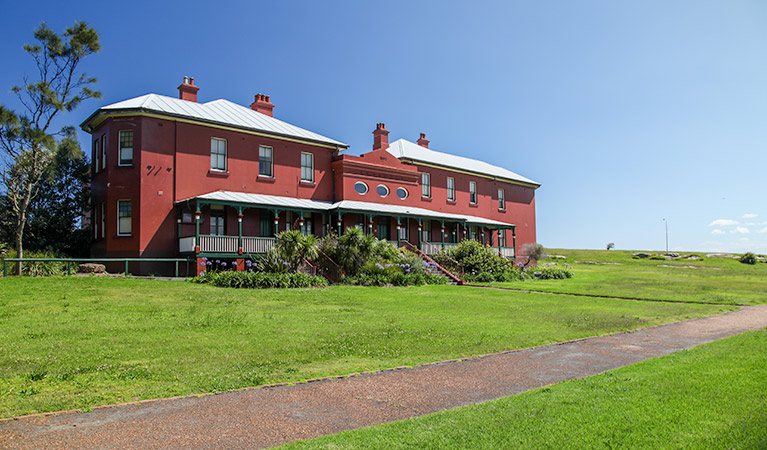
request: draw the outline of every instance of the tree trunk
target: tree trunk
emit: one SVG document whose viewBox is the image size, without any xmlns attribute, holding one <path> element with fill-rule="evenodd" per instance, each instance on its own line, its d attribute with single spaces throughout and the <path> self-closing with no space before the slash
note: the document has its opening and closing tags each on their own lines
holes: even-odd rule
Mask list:
<svg viewBox="0 0 767 450">
<path fill-rule="evenodd" d="M 31 200 L 32 192 L 35 186 L 31 183 L 27 183 L 25 194 L 19 206 L 16 228 L 16 242 L 17 258 L 23 258 L 23 235 L 26 219 L 26 213 Z M 22 275 L 22 261 L 17 261 L 16 265 L 17 275 Z"/>
</svg>

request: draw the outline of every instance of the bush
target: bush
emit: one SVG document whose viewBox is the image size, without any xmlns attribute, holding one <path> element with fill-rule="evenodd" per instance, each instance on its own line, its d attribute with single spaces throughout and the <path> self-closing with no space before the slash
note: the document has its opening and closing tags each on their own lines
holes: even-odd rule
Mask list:
<svg viewBox="0 0 767 450">
<path fill-rule="evenodd" d="M 37 262 L 22 262 L 22 275 L 31 276 L 57 276 L 64 275 L 66 271 L 66 262 L 42 261 Z M 51 252 L 24 252 L 25 258 L 59 258 L 61 257 Z M 8 275 L 17 275 L 16 262 L 7 262 L 7 270 Z M 10 249 L 3 255 L 3 259 L 8 258 L 17 258 L 17 253 L 15 249 Z M 73 266 L 76 268 L 76 264 Z"/>
<path fill-rule="evenodd" d="M 546 254 L 545 249 L 541 244 L 537 243 L 528 243 L 523 246 L 521 254 L 527 256 L 528 260 L 527 264 L 533 261 L 538 261 L 546 258 Z"/>
<path fill-rule="evenodd" d="M 433 284 L 446 284 L 448 280 L 444 277 L 436 274 L 420 273 L 394 273 L 390 275 L 381 273 L 377 274 L 361 274 L 344 278 L 344 284 L 363 286 L 403 286 Z"/>
<path fill-rule="evenodd" d="M 508 260 L 498 255 L 489 248 L 475 240 L 467 240 L 462 241 L 454 248 L 447 252 L 448 256 L 464 266 L 465 275 L 467 278 L 485 272 L 497 273 L 506 271 L 511 265 Z"/>
<path fill-rule="evenodd" d="M 548 280 L 551 279 L 567 279 L 572 278 L 573 273 L 569 265 L 565 263 L 562 267 L 555 263 L 545 263 L 547 264 L 542 264 L 536 267 L 529 267 L 522 270 L 522 276 L 526 279 Z"/>
<path fill-rule="evenodd" d="M 740 257 L 739 261 L 742 263 L 747 264 L 754 265 L 757 263 L 757 259 L 756 255 L 750 252 L 748 252 L 741 257 Z"/>
<path fill-rule="evenodd" d="M 256 272 L 245 272 L 225 271 L 223 272 L 207 272 L 190 280 L 195 283 L 208 284 L 219 287 L 244 288 L 297 288 L 320 287 L 327 287 L 327 280 L 318 276 L 313 276 L 301 273 L 278 273 Z"/>
</svg>

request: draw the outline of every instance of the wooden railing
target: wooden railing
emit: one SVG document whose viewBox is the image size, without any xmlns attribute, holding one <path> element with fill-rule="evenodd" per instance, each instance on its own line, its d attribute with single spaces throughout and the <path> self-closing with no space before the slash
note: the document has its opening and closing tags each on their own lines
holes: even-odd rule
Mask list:
<svg viewBox="0 0 767 450">
<path fill-rule="evenodd" d="M 242 237 L 243 247 L 243 253 L 265 253 L 270 249 L 274 248 L 275 244 L 275 238 L 263 237 Z"/>
<path fill-rule="evenodd" d="M 202 235 L 199 237 L 200 241 L 200 252 L 221 253 L 238 253 L 238 237 L 234 236 L 224 236 Z"/>
</svg>

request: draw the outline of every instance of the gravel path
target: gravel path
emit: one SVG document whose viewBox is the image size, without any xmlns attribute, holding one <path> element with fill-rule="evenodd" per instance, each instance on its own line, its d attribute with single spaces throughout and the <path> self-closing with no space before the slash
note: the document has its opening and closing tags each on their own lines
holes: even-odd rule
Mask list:
<svg viewBox="0 0 767 450">
<path fill-rule="evenodd" d="M 496 354 L 468 360 L 436 363 L 412 368 L 290 386 L 240 391 L 210 396 L 172 399 L 104 408 L 87 413 L 74 412 L 40 417 L 27 417 L 0 422 L 0 448 L 135 449 L 179 449 L 265 448 L 292 441 L 416 416 L 453 407 L 495 399 L 550 384 L 591 375 L 748 331 L 767 327 L 767 305 L 745 307 L 733 312 L 625 333 Z"/>
</svg>

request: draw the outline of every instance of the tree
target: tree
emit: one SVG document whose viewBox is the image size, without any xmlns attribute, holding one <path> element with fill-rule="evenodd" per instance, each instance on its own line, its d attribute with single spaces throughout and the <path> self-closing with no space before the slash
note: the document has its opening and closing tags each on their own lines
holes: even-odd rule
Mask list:
<svg viewBox="0 0 767 450">
<path fill-rule="evenodd" d="M 606 247 L 606 251 L 607 249 L 608 251 L 614 248 L 615 246 L 615 244 L 611 242 L 612 243 L 608 243 Z"/>
<path fill-rule="evenodd" d="M 70 256 L 87 256 L 92 231 L 86 227 L 78 227 L 80 221 L 88 207 L 90 169 L 89 164 L 77 141 L 73 130 L 60 141 L 56 148 L 52 162 L 52 170 L 39 181 L 37 194 L 30 202 L 27 212 L 27 221 L 23 238 L 23 248 L 29 251 L 49 251 Z M 0 241 L 12 241 L 15 233 L 14 214 L 8 197 L 4 196 L 0 198 Z"/>
<path fill-rule="evenodd" d="M 545 249 L 541 244 L 537 243 L 527 243 L 522 248 L 522 255 L 527 256 L 527 260 L 525 266 L 530 264 L 535 261 L 536 262 L 547 257 Z"/>
<path fill-rule="evenodd" d="M 33 32 L 38 44 L 26 44 L 23 49 L 34 59 L 37 70 L 37 80 L 30 81 L 24 76 L 24 86 L 14 86 L 10 89 L 18 98 L 24 110 L 20 114 L 0 104 L 0 147 L 7 157 L 6 166 L 0 179 L 5 189 L 13 217 L 15 243 L 19 259 L 23 256 L 23 239 L 29 207 L 39 191 L 41 182 L 54 168 L 56 138 L 68 133 L 73 128 L 67 127 L 53 134 L 50 130 L 53 120 L 59 113 L 71 111 L 87 98 L 100 98 L 101 93 L 88 87 L 97 80 L 77 71 L 84 57 L 100 51 L 99 37 L 95 29 L 90 27 L 84 22 L 76 22 L 74 26 L 67 29 L 60 37 L 43 23 Z M 20 261 L 17 265 L 20 271 Z"/>
</svg>

